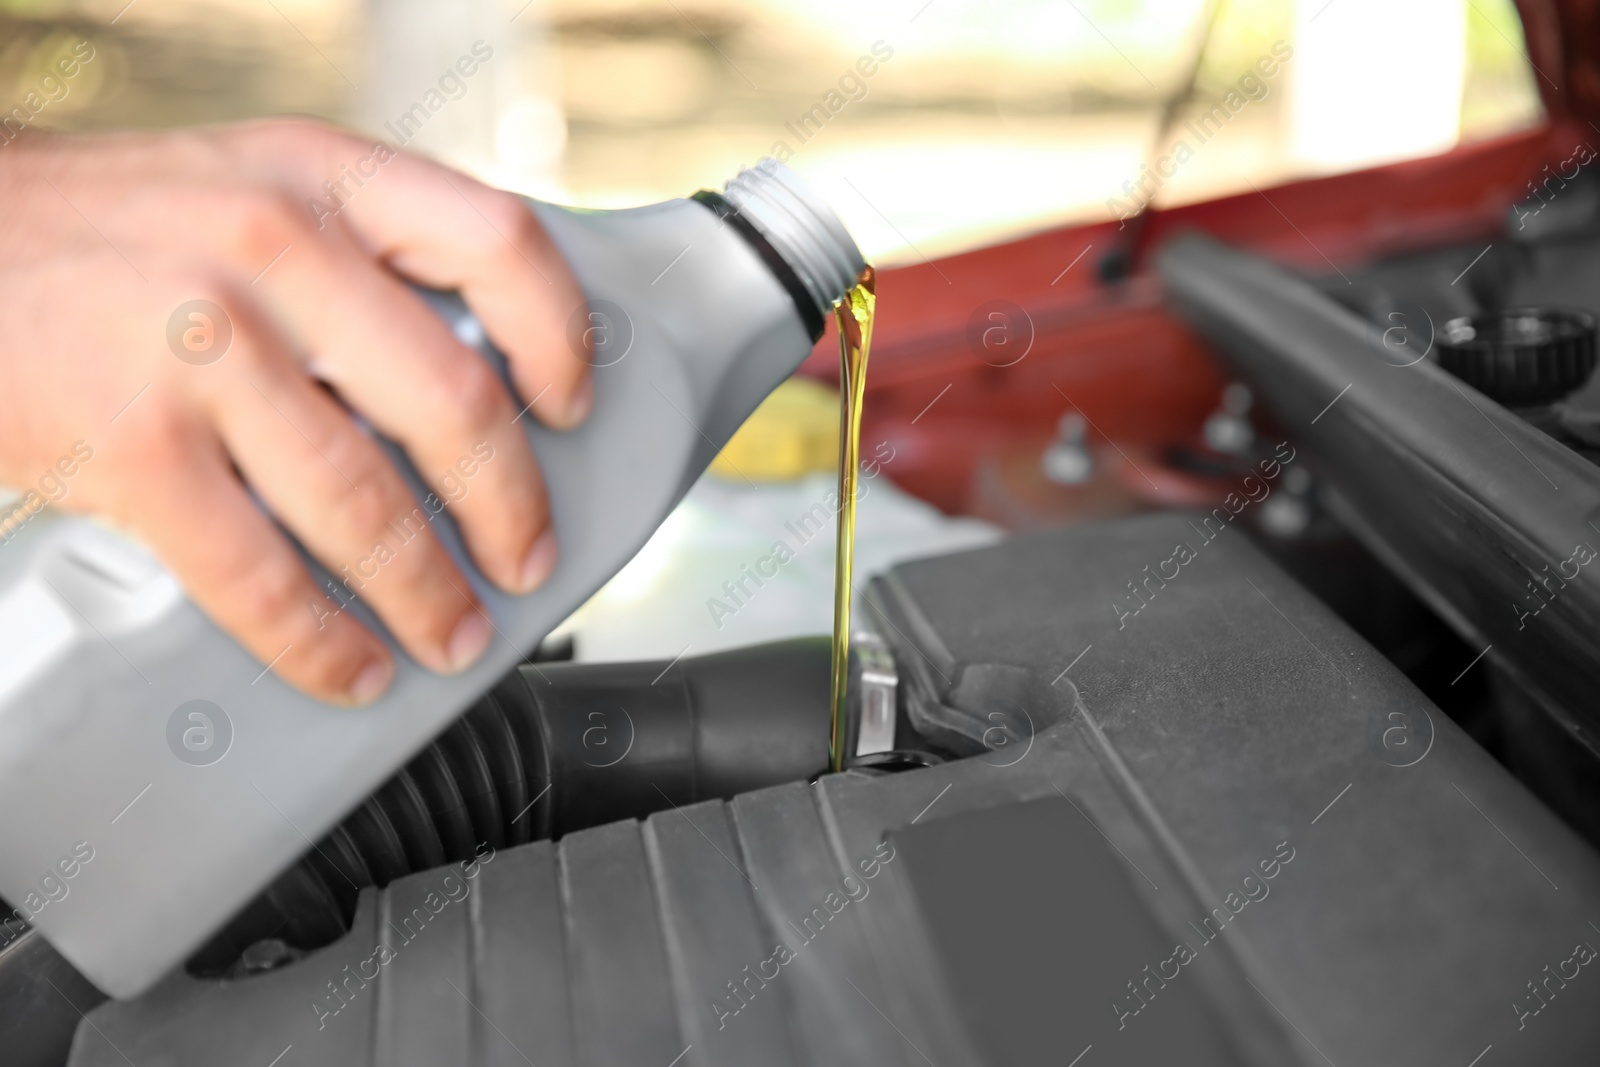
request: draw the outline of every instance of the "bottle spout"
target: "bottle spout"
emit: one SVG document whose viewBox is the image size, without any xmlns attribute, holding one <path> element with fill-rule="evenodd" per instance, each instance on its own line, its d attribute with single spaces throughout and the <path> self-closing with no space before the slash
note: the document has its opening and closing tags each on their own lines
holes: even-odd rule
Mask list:
<svg viewBox="0 0 1600 1067">
<path fill-rule="evenodd" d="M 743 169 L 726 183 L 723 194 L 704 191 L 694 196 L 736 227 L 750 240 L 783 282 L 814 339 L 820 336 L 828 313 L 857 282 L 867 263 L 852 237 L 826 202 L 793 171 L 772 158 L 765 158 L 752 167 Z"/>
</svg>

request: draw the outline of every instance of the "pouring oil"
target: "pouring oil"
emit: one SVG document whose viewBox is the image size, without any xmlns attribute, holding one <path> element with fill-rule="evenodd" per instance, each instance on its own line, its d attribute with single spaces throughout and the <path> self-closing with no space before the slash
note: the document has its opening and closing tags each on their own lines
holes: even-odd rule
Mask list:
<svg viewBox="0 0 1600 1067">
<path fill-rule="evenodd" d="M 832 641 L 830 768 L 835 773 L 842 771 L 845 759 L 849 641 L 853 584 L 853 561 L 861 415 L 875 307 L 875 274 L 870 264 L 858 275 L 856 284 L 834 307 L 840 345 L 841 378 L 840 443 L 833 630 Z"/>
</svg>

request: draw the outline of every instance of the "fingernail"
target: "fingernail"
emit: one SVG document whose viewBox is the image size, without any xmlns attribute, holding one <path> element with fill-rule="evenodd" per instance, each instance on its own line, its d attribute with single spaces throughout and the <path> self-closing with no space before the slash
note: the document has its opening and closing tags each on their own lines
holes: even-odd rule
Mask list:
<svg viewBox="0 0 1600 1067">
<path fill-rule="evenodd" d="M 557 557 L 557 544 L 553 530 L 546 530 L 535 542 L 524 559 L 520 575 L 522 592 L 530 592 L 544 584 L 554 569 Z"/>
<path fill-rule="evenodd" d="M 348 694 L 353 703 L 362 705 L 372 702 L 387 689 L 394 675 L 394 666 L 392 661 L 386 658 L 371 660 L 356 676 L 349 688 Z"/>
<path fill-rule="evenodd" d="M 593 408 L 595 393 L 592 377 L 586 376 L 577 387 L 569 401 L 565 414 L 565 426 L 575 427 L 585 420 Z"/>
<path fill-rule="evenodd" d="M 491 630 L 489 623 L 479 610 L 474 608 L 466 613 L 458 623 L 450 638 L 447 650 L 450 671 L 459 671 L 473 663 L 486 649 L 490 640 Z"/>
</svg>

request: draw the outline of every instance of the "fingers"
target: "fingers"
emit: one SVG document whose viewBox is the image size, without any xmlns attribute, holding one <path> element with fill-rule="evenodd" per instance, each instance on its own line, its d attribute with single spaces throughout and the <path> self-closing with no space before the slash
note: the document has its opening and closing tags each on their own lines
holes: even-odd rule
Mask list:
<svg viewBox="0 0 1600 1067">
<path fill-rule="evenodd" d="M 287 540 L 260 511 L 230 469 L 217 443 L 170 440 L 146 451 L 150 475 L 137 512 L 126 516 L 127 523 L 159 554 L 201 608 L 251 654 L 294 687 L 333 704 L 360 705 L 377 698 L 389 685 L 395 669 L 387 648 L 317 585 Z"/>
<path fill-rule="evenodd" d="M 376 697 L 394 674 L 389 652 L 337 599 L 357 591 L 417 662 L 437 671 L 457 670 L 481 655 L 493 629 L 430 525 L 448 503 L 470 552 L 487 578 L 512 593 L 533 589 L 554 569 L 555 548 L 542 481 L 521 425 L 522 403 L 389 269 L 430 286 L 461 289 L 502 352 L 535 417 L 559 427 L 579 422 L 593 401 L 585 361 L 567 345 L 567 323 L 584 299 L 547 236 L 523 203 L 437 165 L 383 149 L 380 178 L 323 190 L 323 182 L 376 146 L 326 128 L 285 122 L 267 127 L 206 133 L 170 146 L 184 161 L 182 182 L 162 167 L 172 151 L 132 151 L 116 174 L 79 169 L 61 178 L 62 200 L 117 249 L 141 280 L 163 262 L 191 281 L 221 280 L 187 288 L 212 293 L 235 321 L 228 358 L 178 369 L 164 408 L 146 399 L 160 447 L 136 450 L 154 475 L 159 501 L 137 493 L 115 510 L 166 559 L 202 608 L 287 681 L 325 699 L 356 703 Z M 337 401 L 309 377 L 308 366 L 379 431 L 400 443 L 436 496 L 418 504 L 383 452 Z M 260 502 L 347 588 L 322 591 Z M 122 189 L 129 173 L 146 171 L 139 189 Z M 191 430 L 187 450 L 173 446 L 181 426 Z M 172 256 L 172 232 L 183 233 L 182 255 Z"/>
<path fill-rule="evenodd" d="M 541 420 L 557 428 L 572 428 L 585 419 L 593 403 L 593 387 L 585 360 L 570 347 L 567 326 L 570 316 L 584 305 L 584 297 L 536 217 L 520 199 L 423 160 L 401 154 L 392 162 L 394 182 L 373 183 L 373 196 L 351 201 L 347 213 L 353 228 L 399 271 L 429 286 L 459 289 L 498 348 L 507 355 L 518 390 Z"/>
<path fill-rule="evenodd" d="M 467 583 L 436 539 L 431 524 L 437 513 L 417 502 L 379 448 L 334 401 L 286 360 L 244 352 L 234 381 L 217 395 L 216 422 L 233 460 L 266 504 L 347 590 L 361 594 L 408 652 L 431 671 L 454 673 L 476 660 L 487 646 L 493 633 Z"/>
<path fill-rule="evenodd" d="M 460 289 L 498 348 L 507 355 L 518 390 L 542 421 L 562 429 L 578 425 L 592 407 L 593 393 L 584 352 L 573 350 L 568 341 L 568 319 L 584 305 L 584 296 L 536 217 L 516 195 L 493 189 L 439 164 L 331 131 L 307 133 L 303 127 L 255 127 L 252 136 L 239 139 L 240 152 L 281 175 L 321 204 L 320 224 L 348 226 L 370 253 L 424 286 Z"/>
<path fill-rule="evenodd" d="M 440 501 L 449 503 L 475 561 L 488 578 L 505 591 L 523 594 L 543 583 L 555 565 L 555 550 L 542 478 L 518 418 L 518 408 L 486 360 L 462 344 L 418 296 L 356 249 L 340 232 L 315 235 L 296 221 L 283 221 L 281 232 L 248 236 L 242 255 L 259 257 L 272 247 L 287 248 L 278 263 L 255 279 L 253 289 L 268 305 L 275 320 L 308 351 L 318 373 L 385 435 L 401 443 Z"/>
</svg>

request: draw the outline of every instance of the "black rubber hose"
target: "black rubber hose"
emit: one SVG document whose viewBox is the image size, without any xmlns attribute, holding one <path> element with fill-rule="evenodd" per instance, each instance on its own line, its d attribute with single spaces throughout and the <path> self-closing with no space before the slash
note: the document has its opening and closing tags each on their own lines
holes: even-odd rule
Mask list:
<svg viewBox="0 0 1600 1067">
<path fill-rule="evenodd" d="M 728 798 L 747 790 L 809 778 L 826 767 L 830 649 L 827 638 L 807 638 L 746 648 L 672 663 L 525 665 L 495 693 L 514 720 L 538 725 L 543 764 L 530 784 L 530 799 L 548 787 L 548 794 L 535 804 L 537 838 L 557 837 L 582 828 L 713 798 Z"/>
<path fill-rule="evenodd" d="M 241 957 L 248 946 L 273 938 L 293 950 L 309 950 L 333 942 L 349 928 L 360 889 L 383 885 L 403 875 L 470 858 L 482 844 L 500 848 L 713 798 L 726 799 L 749 790 L 811 778 L 827 766 L 830 641 L 825 636 L 778 642 L 700 657 L 645 663 L 526 663 L 512 672 L 239 914 L 188 962 L 191 973 L 209 977 L 241 973 Z"/>
</svg>

